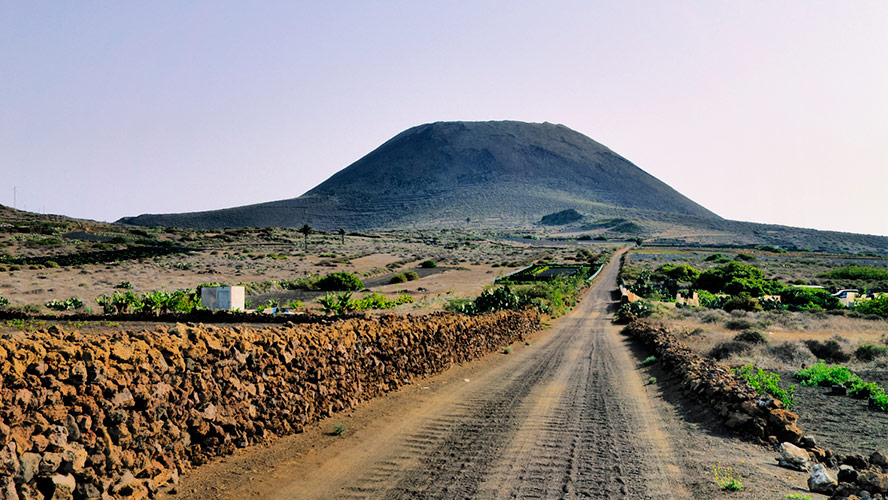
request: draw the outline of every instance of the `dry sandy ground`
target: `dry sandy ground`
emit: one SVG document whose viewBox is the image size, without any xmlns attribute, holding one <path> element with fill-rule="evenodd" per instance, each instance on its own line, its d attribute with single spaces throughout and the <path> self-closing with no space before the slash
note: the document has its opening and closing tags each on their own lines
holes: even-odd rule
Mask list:
<svg viewBox="0 0 888 500">
<path fill-rule="evenodd" d="M 88 307 L 97 308 L 94 298 L 104 294 L 112 295 L 118 282 L 131 282 L 135 293 L 194 288 L 201 283 L 218 282 L 232 284 L 296 279 L 310 275 L 323 275 L 339 271 L 355 273 L 371 286 L 372 291 L 390 296 L 410 292 L 419 303 L 400 309 L 414 312 L 441 309 L 451 298 L 475 296 L 498 276 L 513 271 L 515 267 L 499 267 L 504 262 L 526 262 L 546 258 L 564 262 L 573 257 L 579 248 L 566 243 L 559 248 L 549 244 L 488 240 L 431 244 L 393 239 L 348 237 L 344 246 L 337 240 L 319 240 L 310 244 L 306 253 L 301 245 L 259 244 L 242 245 L 235 243 L 200 250 L 190 254 L 178 254 L 153 258 L 59 268 L 30 269 L 26 266 L 19 270 L 0 273 L 0 296 L 8 299 L 13 306 L 31 304 L 41 308 L 48 301 L 77 297 Z M 425 259 L 436 260 L 441 267 L 436 273 L 408 283 L 388 285 L 388 277 L 397 272 L 415 268 Z M 589 244 L 582 246 L 596 253 L 611 249 L 613 244 Z M 309 308 L 317 308 L 313 294 L 306 298 L 296 296 Z M 268 299 L 258 292 L 256 299 Z"/>
<path fill-rule="evenodd" d="M 270 446 L 247 449 L 187 474 L 173 498 L 186 499 L 208 498 L 602 498 L 779 498 L 803 491 L 806 476 L 775 467 L 772 451 L 724 434 L 703 409 L 689 404 L 671 390 L 667 375 L 649 372 L 657 367 L 640 368 L 641 356 L 610 322 L 611 293 L 617 272 L 613 264 L 576 310 L 532 338 L 529 345 L 515 345 L 511 354 L 495 354 L 427 379 L 311 427 L 304 434 L 282 438 Z M 713 465 L 732 466 L 743 479 L 745 490 L 738 493 L 721 492 L 713 480 Z M 344 436 L 332 435 L 334 424 L 345 425 Z M 664 381 L 652 384 L 647 378 L 658 374 Z"/>
</svg>

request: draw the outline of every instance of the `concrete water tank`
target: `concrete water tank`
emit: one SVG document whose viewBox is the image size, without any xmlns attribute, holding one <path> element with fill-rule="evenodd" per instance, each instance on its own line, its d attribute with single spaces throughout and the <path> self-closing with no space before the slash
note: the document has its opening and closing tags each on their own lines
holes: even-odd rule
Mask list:
<svg viewBox="0 0 888 500">
<path fill-rule="evenodd" d="M 239 310 L 243 311 L 245 307 L 245 288 L 242 286 L 223 286 L 218 287 L 203 287 L 201 290 L 201 305 L 211 310 Z"/>
</svg>

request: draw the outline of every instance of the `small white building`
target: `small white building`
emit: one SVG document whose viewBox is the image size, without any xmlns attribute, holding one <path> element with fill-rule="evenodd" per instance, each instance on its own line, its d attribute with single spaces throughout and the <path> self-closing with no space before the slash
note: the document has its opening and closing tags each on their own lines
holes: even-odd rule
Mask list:
<svg viewBox="0 0 888 500">
<path fill-rule="evenodd" d="M 205 287 L 201 288 L 201 305 L 211 310 L 239 310 L 243 311 L 245 307 L 245 288 L 242 286 L 222 286 L 218 287 Z"/>
<path fill-rule="evenodd" d="M 856 301 L 860 294 L 858 289 L 843 289 L 831 295 L 839 299 L 840 303 L 842 303 L 845 308 L 850 307 L 852 303 Z"/>
</svg>

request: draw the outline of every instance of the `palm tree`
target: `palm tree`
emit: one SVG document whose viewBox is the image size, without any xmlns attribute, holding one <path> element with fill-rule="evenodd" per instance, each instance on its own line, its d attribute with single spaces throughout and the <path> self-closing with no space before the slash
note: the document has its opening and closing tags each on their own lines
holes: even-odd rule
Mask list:
<svg viewBox="0 0 888 500">
<path fill-rule="evenodd" d="M 309 226 L 310 225 L 305 224 L 300 228 L 298 230 L 299 233 L 303 234 L 304 238 L 304 247 L 307 252 L 307 244 L 308 236 L 314 232 L 314 229 Z"/>
<path fill-rule="evenodd" d="M 341 238 L 341 242 L 344 246 L 345 242 L 345 239 L 346 231 L 342 228 L 340 228 L 338 232 Z"/>
</svg>

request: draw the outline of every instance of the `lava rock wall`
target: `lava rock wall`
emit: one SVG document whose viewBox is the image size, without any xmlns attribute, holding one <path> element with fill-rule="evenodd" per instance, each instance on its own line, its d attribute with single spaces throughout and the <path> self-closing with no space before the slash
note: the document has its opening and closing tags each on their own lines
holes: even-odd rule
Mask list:
<svg viewBox="0 0 888 500">
<path fill-rule="evenodd" d="M 0 340 L 0 499 L 87 498 L 143 498 L 178 480 L 179 471 L 242 447 L 302 430 L 305 425 L 411 382 L 411 378 L 435 373 L 497 350 L 539 328 L 539 313 L 529 310 L 472 316 L 438 313 L 426 316 L 394 316 L 355 318 L 324 324 L 290 324 L 265 327 L 230 327 L 178 324 L 140 332 L 117 331 L 105 334 L 67 333 L 57 327 L 34 333 L 20 333 Z"/>
<path fill-rule="evenodd" d="M 697 400 L 713 409 L 729 427 L 749 434 L 753 437 L 776 444 L 787 442 L 797 445 L 802 444 L 803 432 L 795 425 L 799 416 L 785 409 L 782 402 L 768 396 L 762 396 L 745 381 L 714 361 L 700 356 L 685 346 L 668 330 L 654 327 L 642 321 L 636 321 L 624 328 L 625 333 L 640 340 L 647 348 L 654 352 L 665 368 L 679 377 L 682 388 Z"/>
</svg>

